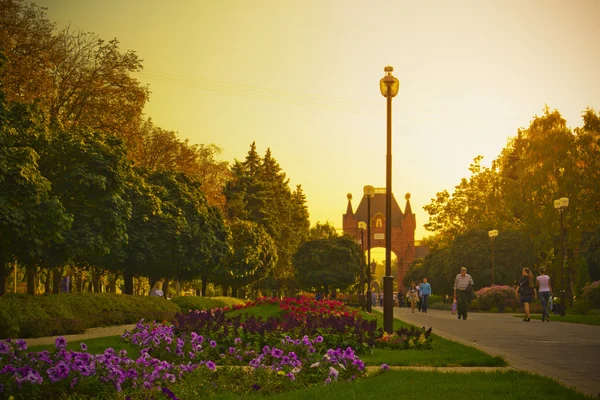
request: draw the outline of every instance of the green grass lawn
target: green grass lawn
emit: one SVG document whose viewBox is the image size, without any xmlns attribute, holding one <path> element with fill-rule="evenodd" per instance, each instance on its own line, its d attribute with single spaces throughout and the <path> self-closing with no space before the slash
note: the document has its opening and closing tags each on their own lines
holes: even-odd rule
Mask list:
<svg viewBox="0 0 600 400">
<path fill-rule="evenodd" d="M 247 316 L 261 317 L 266 320 L 267 318 L 281 316 L 282 312 L 279 305 L 268 304 L 260 305 L 242 309 L 229 311 L 225 313 L 227 317 L 235 317 L 242 314 L 243 321 Z"/>
<path fill-rule="evenodd" d="M 592 325 L 600 325 L 600 315 L 566 315 L 563 317 L 559 315 L 551 315 L 550 318 L 551 323 L 554 322 L 564 322 L 581 324 Z M 530 319 L 541 320 L 541 314 L 532 314 Z M 515 315 L 516 318 L 524 318 L 525 316 L 524 314 Z"/>
<path fill-rule="evenodd" d="M 140 348 L 132 344 L 124 342 L 119 334 L 114 336 L 110 336 L 83 340 L 71 341 L 67 343 L 67 349 L 72 350 L 81 351 L 80 343 L 82 342 L 86 344 L 88 348 L 87 352 L 91 354 L 101 354 L 108 348 L 113 348 L 118 352 L 121 350 L 126 350 L 128 357 L 135 359 L 139 358 L 139 352 Z M 46 350 L 53 352 L 55 349 L 55 344 L 50 345 L 43 345 L 31 346 L 26 350 L 30 352 L 38 352 Z"/>
<path fill-rule="evenodd" d="M 434 350 L 406 350 L 374 349 L 372 354 L 364 354 L 359 357 L 368 365 L 380 365 L 384 363 L 395 366 L 435 366 L 439 367 L 444 366 L 506 366 L 507 364 L 503 358 L 498 356 L 492 356 L 475 348 L 445 339 L 439 336 L 435 335 L 435 330 L 432 331 L 433 338 L 432 345 Z M 360 311 L 360 314 L 366 319 L 372 319 L 376 318 L 378 322 L 378 326 L 383 326 L 383 313 L 376 311 L 371 315 Z M 394 319 L 394 329 L 413 326 L 397 319 Z"/>
<path fill-rule="evenodd" d="M 388 371 L 377 376 L 361 379 L 351 383 L 343 383 L 327 385 L 318 385 L 304 389 L 268 396 L 257 394 L 239 396 L 228 394 L 210 398 L 215 400 L 250 399 L 297 400 L 311 399 L 328 400 L 338 399 L 351 400 L 380 400 L 386 398 L 392 398 L 460 400 L 522 400 L 547 400 L 551 399 L 570 400 L 590 400 L 591 398 L 567 388 L 548 378 L 522 372 L 512 371 L 494 372 L 451 373 L 406 371 Z M 180 400 L 193 399 L 184 393 L 176 391 Z"/>
</svg>

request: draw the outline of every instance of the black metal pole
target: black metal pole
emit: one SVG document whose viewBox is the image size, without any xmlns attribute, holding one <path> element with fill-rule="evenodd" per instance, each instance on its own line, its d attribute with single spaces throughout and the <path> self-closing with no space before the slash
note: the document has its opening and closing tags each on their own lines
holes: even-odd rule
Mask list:
<svg viewBox="0 0 600 400">
<path fill-rule="evenodd" d="M 562 268 L 561 291 L 560 295 L 561 297 L 561 316 L 565 316 L 566 303 L 565 292 L 565 278 L 567 257 L 566 250 L 566 238 L 563 219 L 564 208 L 560 208 L 560 217 L 561 229 L 562 243 L 563 259 Z"/>
<path fill-rule="evenodd" d="M 367 264 L 367 297 L 366 302 L 367 300 L 366 307 L 368 313 L 372 312 L 372 301 L 371 280 L 371 251 L 370 253 L 371 245 L 370 240 L 371 236 L 371 232 L 370 225 L 371 227 L 370 210 L 370 197 L 367 197 L 367 247 L 368 257 L 367 255 L 368 260 Z"/>
<path fill-rule="evenodd" d="M 364 280 L 365 275 L 364 266 L 364 229 L 360 229 L 361 233 L 361 265 L 359 281 L 360 281 L 359 286 L 360 287 L 359 294 L 360 298 L 359 302 L 361 306 L 361 309 L 366 309 L 365 305 L 364 292 L 364 284 L 365 278 Z"/>
<path fill-rule="evenodd" d="M 391 124 L 392 92 L 391 83 L 387 83 L 387 143 L 386 166 L 386 231 L 385 235 L 386 251 L 386 266 L 384 280 L 384 330 L 389 334 L 393 333 L 393 278 L 391 275 L 391 235 L 392 221 L 391 210 L 392 188 L 392 137 Z"/>
<path fill-rule="evenodd" d="M 494 285 L 495 284 L 494 279 L 494 273 L 495 269 L 494 264 L 494 238 L 491 239 L 492 243 L 492 285 Z"/>
</svg>

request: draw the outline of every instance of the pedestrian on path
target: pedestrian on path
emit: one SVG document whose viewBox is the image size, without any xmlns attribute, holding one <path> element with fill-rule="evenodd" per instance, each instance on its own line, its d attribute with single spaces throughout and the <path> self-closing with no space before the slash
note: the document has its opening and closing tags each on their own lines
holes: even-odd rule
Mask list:
<svg viewBox="0 0 600 400">
<path fill-rule="evenodd" d="M 419 286 L 420 290 L 421 306 L 421 311 L 425 313 L 427 313 L 428 305 L 428 298 L 432 292 L 431 290 L 431 286 L 428 282 L 428 281 L 427 277 L 423 277 L 423 281 Z"/>
<path fill-rule="evenodd" d="M 417 284 L 416 287 L 418 296 L 417 297 L 417 307 L 419 312 L 421 312 L 421 297 L 420 284 Z"/>
<path fill-rule="evenodd" d="M 525 315 L 523 321 L 530 322 L 530 303 L 537 297 L 533 281 L 533 276 L 529 268 L 523 268 L 522 272 L 522 276 L 519 278 L 518 285 L 516 292 L 517 297 L 519 298 L 524 307 Z"/>
<path fill-rule="evenodd" d="M 412 311 L 412 313 L 415 313 L 415 304 L 418 300 L 418 291 L 415 285 L 415 282 L 411 282 L 411 284 L 407 292 L 407 299 L 408 303 L 410 303 Z"/>
<path fill-rule="evenodd" d="M 471 299 L 471 295 L 467 290 L 470 284 L 471 288 L 474 284 L 472 277 L 466 273 L 467 271 L 466 267 L 461 267 L 460 272 L 455 278 L 454 289 L 454 299 L 457 303 L 458 313 L 458 319 L 467 320 L 468 309 Z"/>
<path fill-rule="evenodd" d="M 538 290 L 538 294 L 542 305 L 542 322 L 546 321 L 547 323 L 550 320 L 548 308 L 549 301 L 552 296 L 552 290 L 550 282 L 550 278 L 545 272 L 545 268 L 541 267 L 539 270 L 540 275 L 536 278 Z"/>
</svg>

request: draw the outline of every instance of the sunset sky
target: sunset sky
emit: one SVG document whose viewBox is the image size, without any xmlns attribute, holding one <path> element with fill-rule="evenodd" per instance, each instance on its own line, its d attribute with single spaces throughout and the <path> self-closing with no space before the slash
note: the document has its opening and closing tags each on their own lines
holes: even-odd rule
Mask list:
<svg viewBox="0 0 600 400">
<path fill-rule="evenodd" d="M 400 91 L 393 104 L 393 190 L 403 209 L 405 193 L 410 191 L 413 210 L 417 217 L 417 240 L 428 234 L 421 226 L 428 221 L 423 208 L 438 191 L 450 190 L 468 175 L 468 166 L 477 155 L 483 155 L 485 166 L 494 160 L 519 127 L 526 127 L 535 114 L 540 114 L 545 104 L 558 109 L 572 127 L 581 126 L 581 113 L 588 105 L 600 110 L 600 0 L 361 1 L 333 0 L 169 0 L 38 0 L 37 4 L 48 8 L 47 15 L 60 29 L 70 23 L 71 27 L 98 33 L 104 40 L 119 39 L 122 50 L 135 50 L 144 61 L 144 70 L 137 77 L 151 88 L 151 96 L 145 112 L 160 127 L 176 131 L 193 143 L 215 143 L 223 148 L 222 160 L 243 159 L 254 140 L 261 156 L 269 146 L 293 185 L 302 184 L 307 197 L 311 223 L 328 221 L 341 228 L 347 193 L 354 194 L 354 209 L 359 204 L 363 186 L 385 187 L 385 100 L 378 90 L 385 65 L 393 65 L 395 75 L 400 81 Z"/>
</svg>

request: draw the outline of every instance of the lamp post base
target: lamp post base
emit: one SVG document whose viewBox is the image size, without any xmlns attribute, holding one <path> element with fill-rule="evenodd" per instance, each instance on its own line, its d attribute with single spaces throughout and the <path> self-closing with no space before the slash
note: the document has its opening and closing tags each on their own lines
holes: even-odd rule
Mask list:
<svg viewBox="0 0 600 400">
<path fill-rule="evenodd" d="M 366 295 L 366 311 L 370 313 L 372 312 L 372 292 L 371 290 L 367 290 Z"/>
<path fill-rule="evenodd" d="M 393 277 L 391 276 L 383 276 L 384 296 L 384 331 L 389 334 L 393 333 Z"/>
</svg>

